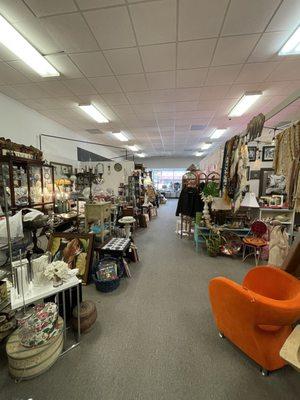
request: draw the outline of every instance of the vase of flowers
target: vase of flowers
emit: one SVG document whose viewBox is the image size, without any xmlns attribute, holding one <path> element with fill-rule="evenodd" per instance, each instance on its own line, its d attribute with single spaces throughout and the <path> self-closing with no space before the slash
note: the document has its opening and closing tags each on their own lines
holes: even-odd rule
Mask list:
<svg viewBox="0 0 300 400">
<path fill-rule="evenodd" d="M 46 266 L 44 273 L 45 277 L 49 280 L 52 280 L 54 288 L 55 287 L 57 287 L 63 284 L 63 282 L 67 280 L 69 270 L 68 266 L 65 262 L 61 261 L 56 261 Z"/>
</svg>

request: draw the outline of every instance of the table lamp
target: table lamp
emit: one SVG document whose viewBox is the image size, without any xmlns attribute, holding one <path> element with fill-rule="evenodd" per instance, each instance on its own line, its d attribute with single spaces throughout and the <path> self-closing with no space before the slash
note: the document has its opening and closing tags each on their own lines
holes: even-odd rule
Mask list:
<svg viewBox="0 0 300 400">
<path fill-rule="evenodd" d="M 255 193 L 251 192 L 247 192 L 244 197 L 241 203 L 241 207 L 245 207 L 248 209 L 247 212 L 247 219 L 250 220 L 250 208 L 259 208 L 259 205 L 256 199 Z"/>
</svg>

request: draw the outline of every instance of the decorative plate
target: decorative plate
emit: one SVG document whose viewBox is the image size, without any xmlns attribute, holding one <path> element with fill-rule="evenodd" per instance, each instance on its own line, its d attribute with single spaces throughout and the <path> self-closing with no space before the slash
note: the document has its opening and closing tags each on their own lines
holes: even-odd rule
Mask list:
<svg viewBox="0 0 300 400">
<path fill-rule="evenodd" d="M 114 165 L 114 169 L 116 172 L 120 172 L 122 169 L 122 165 L 119 163 L 115 163 Z"/>
</svg>

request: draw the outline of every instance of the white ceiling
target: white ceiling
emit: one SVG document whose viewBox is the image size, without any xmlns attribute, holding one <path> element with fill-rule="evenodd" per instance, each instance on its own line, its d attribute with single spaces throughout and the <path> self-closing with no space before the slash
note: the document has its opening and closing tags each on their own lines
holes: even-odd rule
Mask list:
<svg viewBox="0 0 300 400">
<path fill-rule="evenodd" d="M 300 57 L 278 57 L 277 52 L 299 24 L 300 18 L 300 0 L 66 0 L 0 0 L 0 13 L 12 23 L 62 74 L 59 78 L 41 78 L 0 44 L 0 91 L 31 108 L 77 132 L 88 135 L 85 129 L 100 128 L 104 134 L 94 135 L 94 140 L 119 145 L 109 132 L 123 130 L 127 132 L 133 142 L 149 155 L 189 155 L 203 142 L 207 140 L 214 129 L 228 127 L 227 137 L 241 131 L 252 116 L 260 112 L 267 113 L 294 91 L 300 88 Z M 245 91 L 262 90 L 263 96 L 244 117 L 228 120 L 227 113 Z M 77 107 L 78 103 L 89 101 L 96 105 L 112 122 L 107 125 L 95 123 Z M 202 131 L 190 131 L 191 125 L 205 125 Z"/>
</svg>

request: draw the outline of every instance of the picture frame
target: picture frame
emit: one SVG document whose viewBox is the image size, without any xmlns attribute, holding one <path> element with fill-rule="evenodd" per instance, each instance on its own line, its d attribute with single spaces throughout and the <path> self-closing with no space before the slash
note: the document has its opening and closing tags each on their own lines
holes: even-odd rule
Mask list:
<svg viewBox="0 0 300 400">
<path fill-rule="evenodd" d="M 260 179 L 260 170 L 254 170 L 250 171 L 250 180 L 256 180 Z"/>
<path fill-rule="evenodd" d="M 255 146 L 248 146 L 248 157 L 250 162 L 252 162 L 256 161 L 256 159 L 257 147 Z"/>
<path fill-rule="evenodd" d="M 285 190 L 286 185 L 285 176 L 283 175 L 276 175 L 273 169 L 271 168 L 263 168 L 260 170 L 259 197 L 264 196 L 269 196 L 275 194 L 279 195 L 283 195 L 286 193 Z"/>
<path fill-rule="evenodd" d="M 54 167 L 54 177 L 55 179 L 60 178 L 63 176 L 71 176 L 73 173 L 73 166 L 69 164 L 60 163 L 56 162 L 50 162 L 50 165 Z"/>
<path fill-rule="evenodd" d="M 82 280 L 83 284 L 88 284 L 90 276 L 93 250 L 94 235 L 87 233 L 80 234 L 76 233 L 52 233 L 49 239 L 47 250 L 52 254 L 52 261 L 64 260 L 67 263 L 70 269 L 79 268 L 78 278 Z"/>
<path fill-rule="evenodd" d="M 262 151 L 262 161 L 269 162 L 273 161 L 274 159 L 275 146 L 263 146 Z"/>
</svg>

